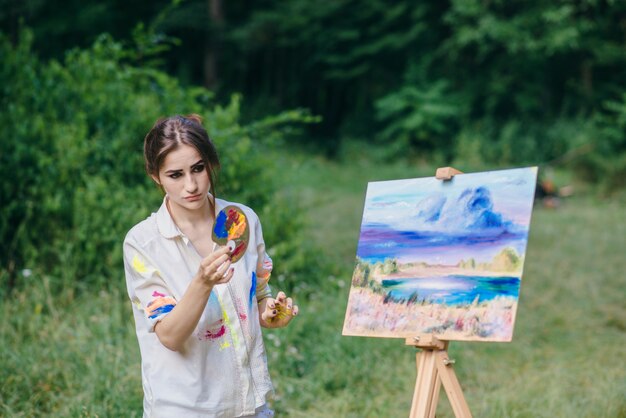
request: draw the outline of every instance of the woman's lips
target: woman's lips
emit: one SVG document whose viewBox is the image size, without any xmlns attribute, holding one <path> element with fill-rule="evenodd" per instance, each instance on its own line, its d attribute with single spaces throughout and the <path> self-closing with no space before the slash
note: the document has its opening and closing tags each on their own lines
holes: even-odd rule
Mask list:
<svg viewBox="0 0 626 418">
<path fill-rule="evenodd" d="M 190 201 L 196 201 L 200 199 L 201 197 L 201 195 L 199 193 L 198 195 L 194 195 L 186 197 L 185 196 L 185 200 Z"/>
</svg>

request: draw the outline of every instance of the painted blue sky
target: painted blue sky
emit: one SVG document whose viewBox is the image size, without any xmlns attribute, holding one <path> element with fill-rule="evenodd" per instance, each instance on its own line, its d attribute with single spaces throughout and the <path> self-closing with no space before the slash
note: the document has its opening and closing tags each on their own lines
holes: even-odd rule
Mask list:
<svg viewBox="0 0 626 418">
<path fill-rule="evenodd" d="M 460 260 L 472 257 L 478 261 L 488 261 L 506 246 L 513 247 L 522 256 L 525 251 L 536 180 L 537 167 L 458 175 L 450 183 L 431 178 L 422 178 L 368 183 L 357 256 L 375 262 L 391 256 L 397 258 L 402 262 L 422 261 L 434 264 L 455 264 Z"/>
</svg>

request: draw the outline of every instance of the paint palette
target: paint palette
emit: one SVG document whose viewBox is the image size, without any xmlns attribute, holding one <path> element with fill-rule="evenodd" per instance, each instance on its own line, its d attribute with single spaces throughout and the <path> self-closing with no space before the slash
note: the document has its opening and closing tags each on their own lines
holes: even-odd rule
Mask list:
<svg viewBox="0 0 626 418">
<path fill-rule="evenodd" d="M 229 205 L 222 209 L 218 214 L 216 218 L 212 234 L 212 240 L 217 244 L 221 246 L 228 246 L 231 251 L 231 262 L 235 263 L 244 255 L 248 245 L 249 239 L 249 226 L 247 218 L 241 208 L 233 205 Z"/>
</svg>

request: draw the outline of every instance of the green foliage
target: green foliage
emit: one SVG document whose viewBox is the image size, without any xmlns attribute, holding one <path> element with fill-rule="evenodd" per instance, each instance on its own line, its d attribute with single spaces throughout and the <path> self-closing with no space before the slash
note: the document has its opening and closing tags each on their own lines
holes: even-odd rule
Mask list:
<svg viewBox="0 0 626 418">
<path fill-rule="evenodd" d="M 5 203 L 0 221 L 0 261 L 7 271 L 2 276 L 2 289 L 12 288 L 21 277 L 20 270 L 27 269 L 48 274 L 55 289 L 107 284 L 112 279 L 119 280 L 121 264 L 121 242 L 126 231 L 158 207 L 162 196 L 143 171 L 143 137 L 155 120 L 162 115 L 196 113 L 203 115 L 208 130 L 221 154 L 222 171 L 219 176 L 218 195 L 237 200 L 267 214 L 265 223 L 281 222 L 265 209 L 277 184 L 270 152 L 272 144 L 292 134 L 296 124 L 312 120 L 302 111 L 288 111 L 246 125 L 239 122 L 241 97 L 235 95 L 225 105 L 215 104 L 209 91 L 196 87 L 184 87 L 164 73 L 147 66 L 140 67 L 131 65 L 137 58 L 136 52 L 128 50 L 108 36 L 101 36 L 90 49 L 69 51 L 63 62 L 53 61 L 44 64 L 31 51 L 32 33 L 25 29 L 15 47 L 0 33 L 0 58 L 3 63 L 1 70 L 0 123 L 9 134 L 0 139 L 0 192 Z M 281 242 L 290 243 L 297 231 L 292 228 L 282 231 Z M 265 238 L 271 244 L 277 237 L 270 234 Z"/>
<path fill-rule="evenodd" d="M 457 0 L 449 3 L 423 2 L 418 5 L 400 2 L 390 6 L 375 0 L 358 3 L 346 1 L 323 5 L 298 0 L 286 3 L 269 2 L 244 12 L 236 6 L 225 13 L 225 21 L 238 22 L 232 28 L 223 27 L 224 43 L 245 60 L 255 60 L 254 75 L 244 66 L 224 77 L 225 85 L 239 85 L 233 80 L 254 80 L 253 102 L 305 105 L 324 118 L 322 133 L 336 146 L 336 140 L 331 131 L 378 140 L 384 144 L 386 157 L 420 156 L 444 165 L 453 162 L 466 169 L 529 164 L 565 164 L 588 153 L 588 160 L 601 160 L 600 146 L 592 145 L 601 134 L 598 126 L 591 122 L 595 113 L 607 113 L 604 107 L 626 84 L 623 69 L 626 65 L 622 44 L 624 32 L 618 17 L 624 13 L 623 5 L 612 2 L 605 5 L 592 1 L 547 4 L 542 2 L 483 2 L 472 0 Z M 614 159 L 611 164 L 595 162 L 580 164 L 587 171 L 601 170 L 586 176 L 595 180 L 609 174 L 612 186 L 620 186 L 618 170 L 607 166 L 620 164 Z"/>
<path fill-rule="evenodd" d="M 407 82 L 397 91 L 383 97 L 376 102 L 377 116 L 385 127 L 381 132 L 379 139 L 388 144 L 390 154 L 397 155 L 408 150 L 432 151 L 436 149 L 441 150 L 450 149 L 451 140 L 456 132 L 459 119 L 461 115 L 461 107 L 458 99 L 449 92 L 450 86 L 447 81 L 441 80 L 431 83 L 417 81 Z"/>
<path fill-rule="evenodd" d="M 404 67 L 420 36 L 426 32 L 427 26 L 424 22 L 425 8 L 404 1 L 393 5 L 381 0 L 362 2 L 347 0 L 325 3 L 314 3 L 302 0 L 286 2 L 270 2 L 263 6 L 254 7 L 246 14 L 233 12 L 229 19 L 237 23 L 224 33 L 224 54 L 237 62 L 242 59 L 254 62 L 254 72 L 239 66 L 224 76 L 225 84 L 246 90 L 246 85 L 241 85 L 239 80 L 253 81 L 255 96 L 276 100 L 283 106 L 304 106 L 323 116 L 322 133 L 335 132 L 346 120 L 354 120 L 355 124 L 371 122 L 372 100 L 382 95 L 389 86 L 397 84 L 398 70 Z"/>
<path fill-rule="evenodd" d="M 79 14 L 70 15 L 46 2 L 28 2 L 0 11 L 0 23 L 11 29 L 11 39 L 16 39 L 20 18 L 35 28 L 35 51 L 45 56 L 62 57 L 68 46 L 87 44 L 105 30 L 136 46 L 127 58 L 138 64 L 163 67 L 186 83 L 210 86 L 220 101 L 228 101 L 234 92 L 242 92 L 247 99 L 241 113 L 248 118 L 258 119 L 286 108 L 306 108 L 322 118 L 319 124 L 311 125 L 307 143 L 338 157 L 343 137 L 382 141 L 388 158 L 419 156 L 442 165 L 457 161 L 463 168 L 562 163 L 580 157 L 579 169 L 586 179 L 604 182 L 607 189 L 622 186 L 618 158 L 606 161 L 604 150 L 613 148 L 602 123 L 589 123 L 598 114 L 608 114 L 606 103 L 619 102 L 626 85 L 626 55 L 623 50 L 625 2 L 593 0 L 549 2 L 534 0 L 491 1 L 467 0 L 410 2 L 406 0 L 391 3 L 383 0 L 318 2 L 304 0 L 248 2 L 234 0 L 227 3 L 201 0 L 140 0 L 124 7 L 123 15 L 95 0 L 69 0 Z"/>
<path fill-rule="evenodd" d="M 626 184 L 626 93 L 622 93 L 620 99 L 605 101 L 604 112 L 598 114 L 594 122 L 597 127 L 596 135 L 588 144 L 589 146 L 579 159 L 575 160 L 573 166 L 588 179 L 600 183 L 607 194 L 618 188 L 624 188 Z"/>
<path fill-rule="evenodd" d="M 611 84 L 625 82 L 618 66 L 625 61 L 615 53 L 620 48 L 622 31 L 612 17 L 623 13 L 623 6 L 614 4 L 604 6 L 594 1 L 552 3 L 515 1 L 486 3 L 474 0 L 455 0 L 443 14 L 443 20 L 451 32 L 442 45 L 447 68 L 468 94 L 474 115 L 488 115 L 499 118 L 524 115 L 541 119 L 557 115 L 561 111 L 579 111 L 599 104 L 595 91 Z M 594 71 L 601 72 L 607 71 L 608 79 L 601 80 L 594 76 Z"/>
</svg>

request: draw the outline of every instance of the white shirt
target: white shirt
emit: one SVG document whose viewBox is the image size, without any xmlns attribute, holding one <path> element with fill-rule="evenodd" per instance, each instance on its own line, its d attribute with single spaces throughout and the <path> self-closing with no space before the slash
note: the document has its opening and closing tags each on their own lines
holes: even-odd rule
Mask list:
<svg viewBox="0 0 626 418">
<path fill-rule="evenodd" d="M 255 409 L 265 404 L 267 394 L 272 391 L 256 302 L 270 293 L 267 283 L 271 269 L 271 260 L 266 254 L 259 218 L 250 208 L 236 203 L 244 212 L 248 220 L 250 233 L 249 242 L 245 255 L 233 265 L 235 274 L 229 283 L 215 286 L 197 326 L 180 351 L 174 352 L 163 346 L 154 332 L 154 326 L 175 307 L 198 270 L 201 258 L 189 240 L 178 228 L 169 213 L 164 200 L 158 211 L 132 228 L 126 236 L 123 247 L 125 272 L 128 293 L 131 300 L 142 361 L 141 365 L 144 394 L 144 417 L 235 417 L 255 414 Z M 232 203 L 216 198 L 217 211 Z"/>
</svg>

